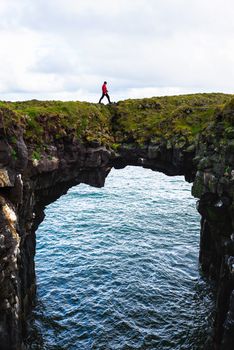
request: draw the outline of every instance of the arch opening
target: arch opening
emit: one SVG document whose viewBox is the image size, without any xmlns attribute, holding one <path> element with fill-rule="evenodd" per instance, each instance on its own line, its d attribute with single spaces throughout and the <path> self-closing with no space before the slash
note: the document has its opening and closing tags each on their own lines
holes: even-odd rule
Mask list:
<svg viewBox="0 0 234 350">
<path fill-rule="evenodd" d="M 202 349 L 207 338 L 207 331 L 212 323 L 213 302 L 212 287 L 200 276 L 198 263 L 200 222 L 198 213 L 195 208 L 195 200 L 191 195 L 191 186 L 180 177 L 171 177 L 142 168 L 128 167 L 121 170 L 112 170 L 106 181 L 105 187 L 101 189 L 81 185 L 71 188 L 66 196 L 62 197 L 47 208 L 46 216 L 37 233 L 37 245 L 36 264 L 38 291 L 38 301 L 34 313 L 34 323 L 27 341 L 40 349 L 47 347 L 53 349 L 163 349 L 191 349 L 192 345 Z"/>
</svg>

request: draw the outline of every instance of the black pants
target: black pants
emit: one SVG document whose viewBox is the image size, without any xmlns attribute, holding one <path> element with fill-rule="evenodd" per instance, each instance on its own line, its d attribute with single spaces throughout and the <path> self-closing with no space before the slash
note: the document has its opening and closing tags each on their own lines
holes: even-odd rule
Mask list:
<svg viewBox="0 0 234 350">
<path fill-rule="evenodd" d="M 110 98 L 108 94 L 109 93 L 103 93 L 99 101 L 100 104 L 101 102 L 101 100 L 106 96 L 108 100 L 109 103 L 111 103 Z"/>
</svg>

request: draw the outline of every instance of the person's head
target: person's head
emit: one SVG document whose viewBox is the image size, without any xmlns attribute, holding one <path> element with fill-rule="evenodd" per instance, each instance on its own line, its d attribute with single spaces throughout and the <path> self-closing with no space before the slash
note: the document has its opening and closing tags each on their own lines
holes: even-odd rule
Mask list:
<svg viewBox="0 0 234 350">
<path fill-rule="evenodd" d="M 104 84 L 107 84 L 106 80 L 105 82 L 104 80 Z"/>
</svg>

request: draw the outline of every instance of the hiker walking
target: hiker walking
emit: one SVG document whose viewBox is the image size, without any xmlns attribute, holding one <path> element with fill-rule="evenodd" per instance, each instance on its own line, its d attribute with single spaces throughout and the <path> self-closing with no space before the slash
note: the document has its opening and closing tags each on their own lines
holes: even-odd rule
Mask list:
<svg viewBox="0 0 234 350">
<path fill-rule="evenodd" d="M 107 85 L 106 87 L 107 83 L 105 80 L 102 86 L 102 95 L 99 101 L 100 104 L 101 102 L 101 100 L 106 96 L 108 100 L 109 103 L 111 103 L 110 98 L 108 94 Z"/>
</svg>

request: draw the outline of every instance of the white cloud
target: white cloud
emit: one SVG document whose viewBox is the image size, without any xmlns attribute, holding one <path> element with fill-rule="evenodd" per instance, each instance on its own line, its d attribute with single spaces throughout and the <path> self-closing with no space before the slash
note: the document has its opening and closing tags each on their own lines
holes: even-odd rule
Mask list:
<svg viewBox="0 0 234 350">
<path fill-rule="evenodd" d="M 219 1 L 215 0 L 136 0 L 132 1 L 118 0 L 111 2 L 107 0 L 0 0 L 0 37 L 1 43 L 0 62 L 1 66 L 0 93 L 1 99 L 23 99 L 32 98 L 98 100 L 100 92 L 100 86 L 104 79 L 109 82 L 109 89 L 114 99 L 155 95 L 200 91 L 213 91 L 234 92 L 232 83 L 234 79 L 234 48 L 233 44 L 234 24 L 232 18 L 234 3 L 230 0 Z"/>
</svg>

